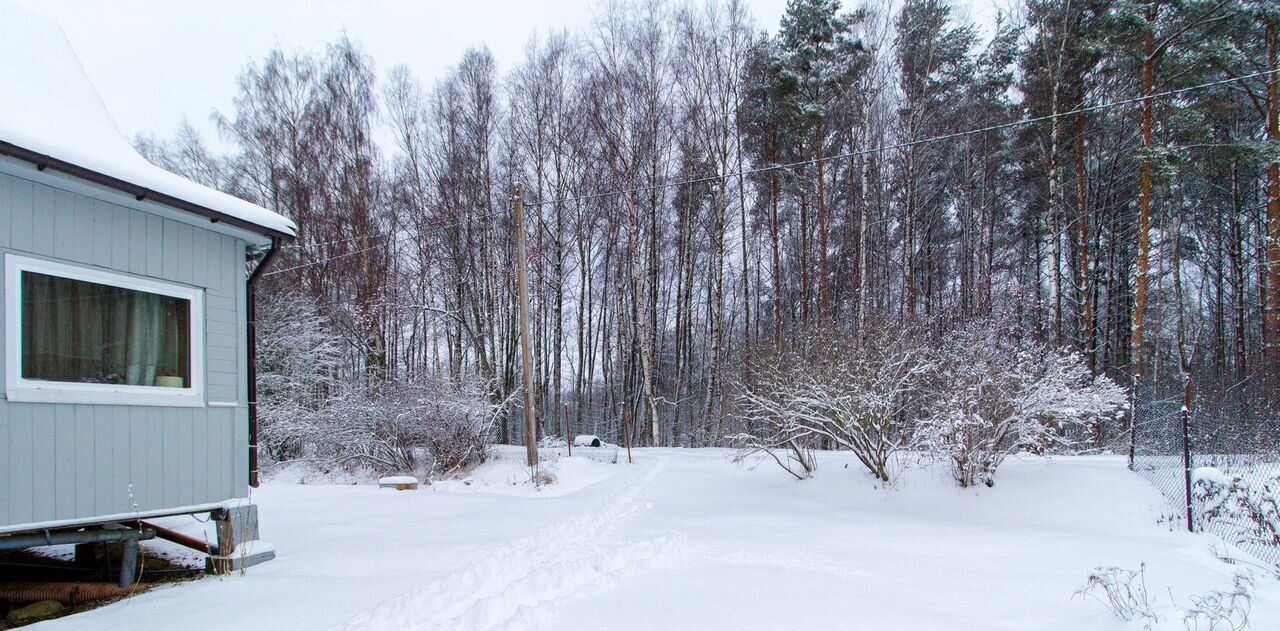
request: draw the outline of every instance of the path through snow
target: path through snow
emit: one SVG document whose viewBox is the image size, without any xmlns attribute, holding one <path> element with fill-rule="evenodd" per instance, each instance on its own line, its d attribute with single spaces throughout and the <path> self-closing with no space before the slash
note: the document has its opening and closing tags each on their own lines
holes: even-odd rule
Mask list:
<svg viewBox="0 0 1280 631">
<path fill-rule="evenodd" d="M 550 621 L 562 605 L 617 584 L 622 579 L 651 569 L 676 567 L 693 555 L 693 546 L 680 534 L 667 534 L 643 540 L 614 541 L 610 537 L 621 525 L 646 509 L 645 494 L 667 465 L 667 457 L 658 458 L 637 481 L 601 498 L 577 515 L 509 543 L 484 555 L 481 559 L 422 588 L 394 598 L 338 627 L 334 631 L 380 631 L 419 630 L 482 631 L 504 629 L 535 629 Z"/>
</svg>

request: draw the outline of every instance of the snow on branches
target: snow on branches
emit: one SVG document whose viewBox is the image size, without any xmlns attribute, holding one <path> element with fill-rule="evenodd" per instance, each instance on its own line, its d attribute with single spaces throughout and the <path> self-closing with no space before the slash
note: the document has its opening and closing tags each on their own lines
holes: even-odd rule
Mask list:
<svg viewBox="0 0 1280 631">
<path fill-rule="evenodd" d="M 745 430 L 735 437 L 739 462 L 761 453 L 798 478 L 808 478 L 816 468 L 815 449 L 851 451 L 877 480 L 890 481 L 893 454 L 910 446 L 948 464 L 959 486 L 993 485 L 995 471 L 1007 455 L 1022 449 L 1042 453 L 1068 448 L 1079 430 L 1100 418 L 1121 412 L 1126 404 L 1126 392 L 1106 377 L 1092 375 L 1077 355 L 1022 338 L 993 319 L 962 327 L 938 341 L 930 341 L 920 329 L 889 322 L 858 335 L 823 329 L 794 337 L 787 346 L 755 356 L 739 386 L 738 413 Z"/>
<path fill-rule="evenodd" d="M 261 452 L 269 463 L 298 459 L 304 456 L 306 437 L 314 420 L 313 416 L 323 408 L 337 385 L 335 378 L 341 362 L 341 348 L 338 336 L 331 330 L 311 299 L 301 293 L 275 292 L 263 294 L 259 299 L 256 310 L 257 370 Z"/>
<path fill-rule="evenodd" d="M 497 420 L 507 405 L 491 403 L 482 384 L 468 381 L 456 382 L 446 377 L 428 375 L 413 381 L 382 383 L 378 388 L 348 387 L 331 399 L 321 415 L 316 415 L 308 441 L 313 448 L 315 461 L 327 466 L 364 465 L 381 472 L 398 473 L 416 472 L 425 464 L 432 475 L 448 475 L 460 469 L 482 463 L 486 458 L 485 448 Z M 420 462 L 420 455 L 429 456 L 430 462 Z"/>
<path fill-rule="evenodd" d="M 915 431 L 916 447 L 949 462 L 954 480 L 964 488 L 980 483 L 993 486 L 995 471 L 1007 455 L 1022 449 L 1040 453 L 1068 447 L 1072 428 L 1121 411 L 1126 405 L 1126 392 L 1105 376 L 1092 376 L 1078 355 L 1019 337 L 1006 328 L 981 322 L 956 330 L 937 349 L 938 360 L 930 382 L 930 396 Z"/>
<path fill-rule="evenodd" d="M 262 300 L 257 311 L 259 402 L 262 450 L 268 462 L 303 461 L 324 470 L 347 467 L 366 467 L 380 473 L 419 473 L 424 467 L 429 475 L 444 475 L 483 462 L 494 424 L 507 409 L 507 401 L 494 403 L 482 380 L 424 374 L 412 380 L 393 381 L 352 377 L 348 366 L 345 375 L 339 338 L 326 324 L 313 302 L 299 293 L 277 292 Z"/>
<path fill-rule="evenodd" d="M 1202 527 L 1217 522 L 1226 525 L 1237 533 L 1236 543 L 1251 541 L 1270 546 L 1280 546 L 1280 477 L 1273 477 L 1251 484 L 1238 475 L 1230 475 L 1214 467 L 1199 467 L 1193 473 L 1192 493 Z"/>
<path fill-rule="evenodd" d="M 892 456 L 908 442 L 897 419 L 904 413 L 918 384 L 929 370 L 931 360 L 926 345 L 909 329 L 886 328 L 858 338 L 833 330 L 816 332 L 793 340 L 786 349 L 777 349 L 754 360 L 747 379 L 740 386 L 738 405 L 747 429 L 735 437 L 739 461 L 756 454 L 766 454 L 798 479 L 810 476 L 816 467 L 812 452 L 816 447 L 851 451 L 875 478 L 888 483 Z"/>
</svg>

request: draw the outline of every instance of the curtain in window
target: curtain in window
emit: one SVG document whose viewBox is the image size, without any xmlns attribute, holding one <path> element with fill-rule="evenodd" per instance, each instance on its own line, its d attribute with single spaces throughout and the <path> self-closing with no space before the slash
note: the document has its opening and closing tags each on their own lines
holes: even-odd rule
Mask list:
<svg viewBox="0 0 1280 631">
<path fill-rule="evenodd" d="M 25 271 L 22 275 L 22 328 L 23 342 L 22 373 L 24 378 L 56 381 L 154 386 L 159 376 L 178 377 L 183 387 L 190 387 L 189 342 L 189 300 Z"/>
</svg>

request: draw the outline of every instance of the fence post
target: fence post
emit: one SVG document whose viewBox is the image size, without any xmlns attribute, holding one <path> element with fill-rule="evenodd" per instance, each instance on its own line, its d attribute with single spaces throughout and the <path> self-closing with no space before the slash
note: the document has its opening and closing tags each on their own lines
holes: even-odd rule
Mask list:
<svg viewBox="0 0 1280 631">
<path fill-rule="evenodd" d="M 1182 420 L 1184 491 L 1187 524 L 1188 532 L 1195 532 L 1195 526 L 1193 512 L 1192 481 L 1192 461 L 1190 436 L 1191 432 L 1191 414 L 1189 406 L 1190 398 L 1190 383 L 1188 379 L 1184 399 L 1184 404 L 1181 410 Z"/>
<path fill-rule="evenodd" d="M 1139 400 L 1138 390 L 1139 384 L 1138 376 L 1135 374 L 1132 382 L 1130 411 L 1128 457 L 1128 469 L 1135 472 L 1135 460 L 1137 437 L 1137 420 Z"/>
</svg>

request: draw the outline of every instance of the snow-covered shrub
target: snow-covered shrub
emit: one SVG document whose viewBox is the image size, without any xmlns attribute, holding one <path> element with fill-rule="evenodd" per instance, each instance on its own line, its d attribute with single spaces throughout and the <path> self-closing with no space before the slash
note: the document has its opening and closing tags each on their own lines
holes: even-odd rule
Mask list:
<svg viewBox="0 0 1280 631">
<path fill-rule="evenodd" d="M 506 408 L 506 402 L 494 405 L 487 396 L 487 390 L 474 380 L 460 385 L 448 382 L 445 387 L 436 387 L 420 394 L 415 403 L 422 412 L 425 425 L 423 444 L 432 458 L 435 474 L 447 475 L 483 463 L 487 456 L 486 446 L 491 439 L 493 429 Z"/>
<path fill-rule="evenodd" d="M 954 332 L 940 347 L 930 385 L 931 397 L 915 429 L 916 445 L 929 454 L 947 460 L 957 483 L 964 488 L 979 483 L 992 486 L 996 469 L 1007 455 L 1022 449 L 1042 453 L 1069 446 L 1067 431 L 1072 425 L 1084 425 L 1096 418 L 1117 413 L 1126 406 L 1126 392 L 1104 376 L 1092 376 L 1078 355 L 1033 341 L 1021 340 L 1011 330 L 988 323 L 978 323 Z"/>
<path fill-rule="evenodd" d="M 1191 605 L 1183 609 L 1183 621 L 1185 628 L 1191 631 L 1242 631 L 1248 628 L 1252 602 L 1253 579 L 1245 573 L 1235 573 L 1233 577 L 1233 588 L 1229 591 L 1213 591 L 1203 595 L 1190 596 Z"/>
<path fill-rule="evenodd" d="M 538 449 L 561 449 L 567 447 L 567 441 L 559 435 L 551 434 L 543 437 L 538 440 Z"/>
<path fill-rule="evenodd" d="M 298 292 L 260 292 L 256 307 L 256 339 L 257 347 L 258 413 L 260 437 L 260 452 L 268 464 L 303 457 L 313 415 L 325 406 L 335 385 L 334 377 L 341 359 L 338 337 L 332 332 L 310 298 Z"/>
<path fill-rule="evenodd" d="M 1147 589 L 1145 577 L 1145 564 L 1136 572 L 1117 567 L 1098 567 L 1091 573 L 1083 586 L 1074 595 L 1082 598 L 1091 597 L 1101 603 L 1117 618 L 1123 621 L 1143 620 L 1149 623 L 1158 623 L 1160 618 L 1154 611 L 1154 601 Z"/>
<path fill-rule="evenodd" d="M 1249 484 L 1240 476 L 1227 474 L 1214 467 L 1199 467 L 1193 473 L 1192 493 L 1197 511 L 1197 517 L 1202 527 L 1217 522 L 1228 525 L 1240 533 L 1236 543 L 1252 542 L 1270 546 L 1280 546 L 1280 476 L 1255 484 Z"/>
<path fill-rule="evenodd" d="M 787 347 L 757 356 L 738 386 L 737 407 L 746 430 L 734 437 L 739 461 L 763 452 L 795 477 L 806 478 L 814 471 L 813 449 L 824 448 L 851 451 L 876 479 L 889 482 L 891 457 L 906 443 L 900 421 L 920 380 L 928 371 L 931 358 L 926 346 L 909 328 L 885 325 L 859 337 L 833 330 L 820 330 L 796 337 Z"/>
<path fill-rule="evenodd" d="M 483 386 L 470 382 L 457 383 L 445 377 L 429 377 L 410 382 L 391 382 L 374 389 L 352 385 L 344 387 L 322 410 L 312 415 L 307 440 L 313 448 L 315 461 L 328 466 L 366 465 L 379 472 L 394 473 L 412 472 L 429 465 L 431 473 L 445 475 L 483 462 L 487 456 L 485 448 L 496 420 L 505 408 L 505 404 L 494 404 L 487 398 Z M 430 459 L 429 464 L 418 460 L 423 451 Z"/>
</svg>

